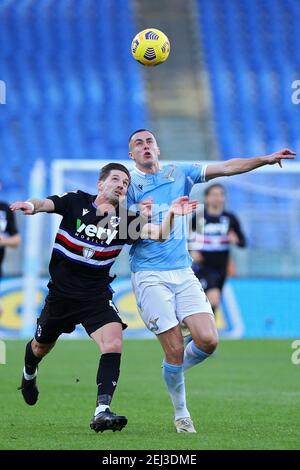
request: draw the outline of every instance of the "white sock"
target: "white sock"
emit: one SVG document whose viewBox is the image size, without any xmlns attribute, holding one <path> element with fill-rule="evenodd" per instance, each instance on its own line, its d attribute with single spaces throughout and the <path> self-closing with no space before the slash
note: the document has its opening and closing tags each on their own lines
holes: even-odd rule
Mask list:
<svg viewBox="0 0 300 470">
<path fill-rule="evenodd" d="M 205 360 L 212 355 L 211 353 L 207 353 L 199 349 L 195 344 L 193 340 L 187 344 L 187 345 L 184 352 L 184 356 L 183 369 L 185 371 L 199 363 L 203 362 Z"/>
<path fill-rule="evenodd" d="M 36 370 L 33 375 L 32 373 L 31 375 L 26 373 L 25 368 L 24 366 L 23 372 L 24 378 L 27 380 L 33 380 L 37 375 L 37 368 Z"/>
<path fill-rule="evenodd" d="M 164 361 L 163 364 L 163 375 L 174 407 L 175 415 L 175 420 L 186 417 L 190 417 L 186 404 L 186 398 L 184 378 L 182 365 L 177 365 L 169 364 Z"/>
<path fill-rule="evenodd" d="M 101 404 L 100 404 L 96 407 L 94 415 L 95 416 L 99 413 L 106 410 L 106 409 L 110 409 L 109 405 Z"/>
</svg>

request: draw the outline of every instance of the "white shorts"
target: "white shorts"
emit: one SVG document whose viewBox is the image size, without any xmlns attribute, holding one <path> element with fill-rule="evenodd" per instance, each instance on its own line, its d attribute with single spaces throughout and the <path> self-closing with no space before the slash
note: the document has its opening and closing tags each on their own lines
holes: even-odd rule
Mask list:
<svg viewBox="0 0 300 470">
<path fill-rule="evenodd" d="M 197 313 L 208 313 L 213 315 L 213 311 L 200 283 L 191 268 L 185 268 L 176 270 L 162 271 L 143 271 L 132 274 L 132 283 L 140 315 L 148 329 L 154 333 L 159 334 L 168 330 L 179 324 L 182 325 L 184 318 Z"/>
</svg>

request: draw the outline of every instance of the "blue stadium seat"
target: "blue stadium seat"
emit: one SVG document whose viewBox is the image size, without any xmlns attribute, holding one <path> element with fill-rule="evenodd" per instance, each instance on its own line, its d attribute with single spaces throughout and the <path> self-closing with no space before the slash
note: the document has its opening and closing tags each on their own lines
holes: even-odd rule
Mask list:
<svg viewBox="0 0 300 470">
<path fill-rule="evenodd" d="M 43 158 L 49 168 L 53 158 L 69 158 L 120 159 L 127 156 L 127 137 L 135 128 L 147 126 L 147 114 L 141 68 L 131 57 L 130 44 L 136 30 L 131 1 L 113 2 L 109 0 L 76 0 L 76 9 L 73 3 L 66 0 L 42 0 L 35 2 L 24 0 L 15 1 L 3 0 L 0 4 L 0 41 L 1 45 L 0 64 L 0 79 L 5 81 L 7 88 L 6 106 L 0 106 L 0 153 L 7 163 L 0 175 L 5 188 L 11 188 L 10 182 L 18 180 L 14 193 L 16 198 L 27 197 L 28 174 L 36 159 Z M 23 175 L 20 181 L 16 175 Z"/>
<path fill-rule="evenodd" d="M 299 78 L 300 64 L 300 49 L 295 44 L 300 22 L 299 0 L 198 0 L 199 23 L 204 60 L 208 72 L 213 102 L 213 114 L 221 158 L 227 159 L 233 156 L 248 156 L 270 153 L 284 147 L 290 147 L 299 152 L 300 148 L 299 125 L 299 106 L 292 105 L 291 98 L 292 93 L 291 82 Z M 233 185 L 228 188 L 229 202 L 233 200 L 235 209 L 244 208 L 251 208 L 259 214 L 276 207 L 276 211 L 281 211 L 282 219 L 289 206 L 283 192 L 294 180 L 285 175 L 282 179 L 282 185 L 278 191 L 278 198 L 262 191 L 238 191 Z M 260 229 L 250 235 L 253 246 L 260 247 L 266 246 L 266 239 L 270 249 L 282 249 L 289 244 L 286 238 L 288 231 L 278 224 L 274 214 L 274 222 L 260 224 Z M 255 184 L 261 187 L 272 188 L 272 175 L 256 175 Z"/>
<path fill-rule="evenodd" d="M 300 18 L 299 2 L 295 0 L 282 1 L 278 0 L 198 0 L 201 35 L 205 58 L 209 74 L 214 104 L 217 134 L 222 158 L 229 158 L 234 148 L 246 156 L 259 152 L 266 153 L 287 145 L 294 147 L 298 147 L 297 124 L 298 120 L 296 107 L 291 105 L 291 80 L 297 78 L 299 74 L 300 52 L 295 45 L 294 39 L 297 35 Z"/>
</svg>

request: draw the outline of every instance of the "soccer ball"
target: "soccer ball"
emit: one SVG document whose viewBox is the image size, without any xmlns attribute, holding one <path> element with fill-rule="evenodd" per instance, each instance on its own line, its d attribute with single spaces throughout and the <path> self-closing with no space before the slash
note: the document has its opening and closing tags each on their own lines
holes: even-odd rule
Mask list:
<svg viewBox="0 0 300 470">
<path fill-rule="evenodd" d="M 132 42 L 131 49 L 132 54 L 135 60 L 144 65 L 149 66 L 154 66 L 163 63 L 168 58 L 170 50 L 170 43 L 167 37 L 164 33 L 159 30 L 153 28 L 149 28 L 138 33 L 134 38 Z"/>
</svg>

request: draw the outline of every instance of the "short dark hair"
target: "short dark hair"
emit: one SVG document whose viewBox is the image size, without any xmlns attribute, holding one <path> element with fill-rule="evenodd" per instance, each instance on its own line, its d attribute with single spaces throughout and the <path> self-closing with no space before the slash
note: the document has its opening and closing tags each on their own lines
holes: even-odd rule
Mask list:
<svg viewBox="0 0 300 470">
<path fill-rule="evenodd" d="M 139 129 L 135 131 L 130 135 L 128 142 L 130 143 L 131 140 L 134 135 L 140 132 L 145 132 L 145 131 L 150 133 L 154 136 L 152 137 L 155 137 L 152 131 L 151 131 L 147 129 Z"/>
<path fill-rule="evenodd" d="M 204 194 L 205 197 L 209 195 L 210 191 L 215 188 L 219 188 L 223 190 L 224 194 L 225 192 L 225 188 L 222 184 L 218 183 L 215 183 L 209 186 L 205 189 Z"/>
<path fill-rule="evenodd" d="M 128 177 L 129 179 L 129 185 L 131 181 L 131 177 L 129 171 L 124 165 L 117 163 L 110 163 L 101 168 L 99 176 L 99 181 L 103 181 L 106 180 L 112 170 L 116 170 L 124 172 Z"/>
</svg>

